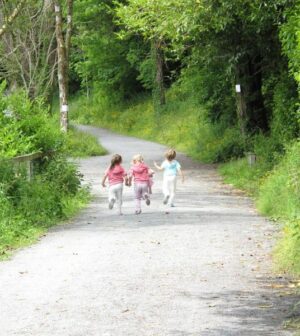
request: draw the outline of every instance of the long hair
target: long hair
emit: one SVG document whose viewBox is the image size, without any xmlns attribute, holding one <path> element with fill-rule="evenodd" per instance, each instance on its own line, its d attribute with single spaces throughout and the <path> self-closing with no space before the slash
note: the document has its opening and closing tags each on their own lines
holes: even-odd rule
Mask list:
<svg viewBox="0 0 300 336">
<path fill-rule="evenodd" d="M 122 160 L 122 159 L 121 155 L 117 154 L 115 154 L 112 156 L 111 163 L 109 170 L 113 169 L 117 164 L 121 164 Z"/>
</svg>

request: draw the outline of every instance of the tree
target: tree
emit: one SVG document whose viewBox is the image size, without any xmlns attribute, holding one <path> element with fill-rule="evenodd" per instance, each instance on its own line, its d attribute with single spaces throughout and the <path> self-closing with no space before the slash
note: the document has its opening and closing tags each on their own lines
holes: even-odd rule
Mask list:
<svg viewBox="0 0 300 336">
<path fill-rule="evenodd" d="M 55 40 L 54 25 L 50 14 L 52 12 L 49 0 L 38 0 L 40 1 L 27 0 L 26 5 L 15 19 L 13 26 L 9 27 L 3 35 L 0 41 L 0 77 L 6 79 L 11 90 L 17 87 L 23 87 L 27 93 L 29 97 L 34 98 L 40 96 L 48 97 L 52 91 L 55 80 L 54 74 L 56 65 L 55 48 Z M 2 9 L 2 14 L 10 10 L 9 4 L 3 4 Z M 22 28 L 26 25 L 26 29 Z"/>
<path fill-rule="evenodd" d="M 269 130 L 272 110 L 267 106 L 266 98 L 272 93 L 264 94 L 264 83 L 270 78 L 276 76 L 280 77 L 280 71 L 285 71 L 286 64 L 281 55 L 281 48 L 278 36 L 279 25 L 284 21 L 284 11 L 292 2 L 288 0 L 281 0 L 266 2 L 262 2 L 258 0 L 235 0 L 231 1 L 209 0 L 203 0 L 203 10 L 198 13 L 198 25 L 194 32 L 195 43 L 193 49 L 201 66 L 206 68 L 208 76 L 212 71 L 212 64 L 218 64 L 223 74 L 223 89 L 224 95 L 223 99 L 216 97 L 215 102 L 210 102 L 217 107 L 211 110 L 215 114 L 214 118 L 224 115 L 224 108 L 223 103 L 230 94 L 225 86 L 230 87 L 232 92 L 235 84 L 241 84 L 242 91 L 241 98 L 241 104 L 245 106 L 242 123 L 250 133 L 261 131 L 265 132 Z M 227 111 L 234 110 L 234 106 L 230 105 Z M 217 100 L 221 104 L 216 106 Z"/>
<path fill-rule="evenodd" d="M 7 31 L 8 28 L 13 22 L 19 14 L 23 6 L 26 2 L 26 0 L 20 0 L 16 7 L 15 8 L 9 16 L 3 20 L 4 22 L 2 25 L 1 29 L 0 27 L 0 38 L 1 38 L 3 34 Z"/>
<path fill-rule="evenodd" d="M 285 14 L 288 20 L 281 26 L 280 33 L 280 38 L 283 46 L 283 50 L 285 54 L 289 60 L 289 66 L 292 73 L 299 85 L 299 93 L 300 91 L 300 41 L 299 37 L 300 31 L 300 4 L 298 3 L 291 7 L 287 9 Z"/>
<path fill-rule="evenodd" d="M 139 34 L 143 36 L 145 40 L 149 42 L 153 51 L 153 55 L 155 67 L 154 86 L 154 99 L 161 105 L 165 105 L 164 73 L 163 69 L 164 61 L 164 54 L 170 40 L 174 42 L 179 38 L 187 34 L 193 21 L 192 18 L 194 11 L 200 8 L 200 2 L 188 0 L 189 1 L 177 0 L 130 0 L 125 4 L 119 3 L 116 12 L 119 24 L 125 27 L 123 32 L 119 34 L 121 38 L 126 36 L 127 32 L 134 34 Z"/>
<path fill-rule="evenodd" d="M 67 6 L 66 32 L 64 35 L 63 30 L 63 19 L 62 8 L 61 4 L 59 0 L 54 0 L 53 2 L 56 19 L 56 35 L 57 45 L 58 67 L 58 80 L 59 88 L 60 110 L 60 122 L 62 131 L 67 132 L 68 128 L 68 83 L 69 61 L 69 56 L 71 44 L 72 27 L 73 19 L 73 0 L 67 0 L 66 8 Z"/>
<path fill-rule="evenodd" d="M 101 94 L 108 96 L 110 102 L 129 99 L 144 89 L 142 85 L 144 82 L 143 78 L 138 78 L 141 74 L 140 65 L 146 57 L 149 52 L 149 48 L 143 41 L 141 37 L 133 36 L 125 40 L 121 40 L 116 36 L 119 28 L 114 21 L 114 13 L 115 5 L 112 0 L 103 0 L 100 4 L 98 0 L 77 0 L 74 4 L 74 18 L 75 32 L 72 45 L 73 45 L 71 61 L 72 61 L 72 67 L 82 80 L 82 86 L 87 93 L 94 88 Z"/>
</svg>

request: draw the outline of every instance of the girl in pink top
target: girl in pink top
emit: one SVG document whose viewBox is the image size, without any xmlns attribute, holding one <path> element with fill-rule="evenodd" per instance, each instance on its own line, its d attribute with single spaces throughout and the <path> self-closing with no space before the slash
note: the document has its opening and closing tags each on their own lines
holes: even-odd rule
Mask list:
<svg viewBox="0 0 300 336">
<path fill-rule="evenodd" d="M 141 200 L 144 199 L 147 205 L 150 205 L 149 189 L 150 179 L 149 175 L 151 172 L 149 167 L 145 164 L 142 156 L 140 154 L 133 156 L 133 163 L 130 169 L 129 174 L 129 185 L 131 185 L 132 178 L 134 181 L 134 191 L 136 208 L 135 213 L 140 215 L 141 211 Z"/>
<path fill-rule="evenodd" d="M 123 186 L 124 178 L 127 175 L 124 169 L 121 165 L 122 161 L 122 157 L 118 154 L 114 154 L 112 158 L 110 167 L 106 171 L 103 178 L 102 182 L 102 186 L 106 188 L 106 178 L 109 182 L 109 193 L 108 197 L 109 201 L 109 209 L 113 209 L 114 205 L 117 200 L 118 204 L 118 211 L 121 216 L 122 214 L 122 202 Z"/>
</svg>

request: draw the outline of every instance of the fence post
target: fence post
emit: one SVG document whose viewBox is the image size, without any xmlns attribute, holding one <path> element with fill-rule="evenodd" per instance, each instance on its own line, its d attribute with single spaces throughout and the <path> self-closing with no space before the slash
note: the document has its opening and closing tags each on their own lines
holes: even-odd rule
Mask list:
<svg viewBox="0 0 300 336">
<path fill-rule="evenodd" d="M 29 161 L 26 161 L 27 179 L 28 181 L 32 181 L 33 177 L 33 161 L 31 160 L 27 160 Z"/>
</svg>

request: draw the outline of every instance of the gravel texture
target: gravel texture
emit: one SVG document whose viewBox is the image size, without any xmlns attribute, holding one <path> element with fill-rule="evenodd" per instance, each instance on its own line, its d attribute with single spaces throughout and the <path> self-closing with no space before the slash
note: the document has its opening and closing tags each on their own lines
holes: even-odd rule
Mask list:
<svg viewBox="0 0 300 336">
<path fill-rule="evenodd" d="M 0 264 L 0 335 L 41 336 L 191 336 L 252 336 L 291 335 L 281 327 L 292 299 L 282 297 L 278 284 L 286 283 L 284 279 L 272 275 L 270 253 L 276 232 L 272 224 L 257 214 L 251 201 L 241 193 L 223 184 L 214 167 L 197 163 L 180 154 L 178 158 L 186 172 L 186 183 L 179 183 L 175 208 L 170 209 L 162 204 L 161 183 L 161 173 L 156 174 L 152 201 L 149 207 L 143 204 L 143 214 L 134 216 L 133 190 L 129 188 L 124 189 L 124 216 L 118 216 L 115 210 L 108 210 L 106 192 L 100 185 L 102 174 L 109 162 L 110 156 L 90 158 L 78 161 L 80 168 L 91 188 L 94 198 L 90 205 L 76 218 L 53 229 L 35 245 L 18 251 L 13 258 Z M 128 169 L 133 153 L 143 153 L 146 162 L 153 166 L 153 160 L 162 161 L 165 146 L 120 135 L 94 127 L 81 126 L 81 129 L 96 135 L 110 152 L 123 154 L 124 166 Z"/>
</svg>

